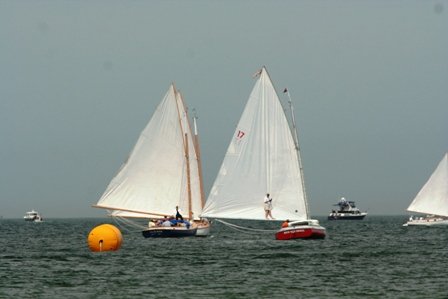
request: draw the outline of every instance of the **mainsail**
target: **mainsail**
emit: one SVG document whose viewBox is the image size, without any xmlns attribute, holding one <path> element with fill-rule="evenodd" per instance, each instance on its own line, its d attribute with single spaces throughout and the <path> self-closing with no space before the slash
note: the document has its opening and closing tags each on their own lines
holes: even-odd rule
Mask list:
<svg viewBox="0 0 448 299">
<path fill-rule="evenodd" d="M 442 216 L 448 217 L 448 153 L 446 153 L 441 161 L 429 179 L 419 192 L 415 198 L 409 206 L 407 210 L 413 212 Z"/>
<path fill-rule="evenodd" d="M 184 212 L 184 216 L 188 218 L 190 213 L 197 218 L 202 211 L 201 194 L 201 179 L 199 175 L 198 158 L 196 154 L 195 147 L 186 109 L 181 95 L 172 84 L 147 125 L 141 133 L 139 138 L 130 155 L 117 174 L 112 180 L 95 207 L 104 208 L 110 210 L 112 216 L 129 217 L 154 218 L 161 216 L 174 214 L 176 205 Z"/>
<path fill-rule="evenodd" d="M 263 67 L 256 82 L 226 153 L 219 172 L 212 188 L 201 216 L 217 218 L 264 220 L 263 197 L 269 192 L 273 199 L 273 216 L 277 219 L 304 220 L 308 219 L 306 200 L 299 163 L 298 149 L 295 143 L 283 108 L 270 78 L 265 68 Z"/>
</svg>

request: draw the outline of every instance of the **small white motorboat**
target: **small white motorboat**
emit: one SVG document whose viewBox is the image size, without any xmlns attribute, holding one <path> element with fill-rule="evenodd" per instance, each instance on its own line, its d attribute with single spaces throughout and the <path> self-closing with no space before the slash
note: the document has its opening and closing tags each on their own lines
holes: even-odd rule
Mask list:
<svg viewBox="0 0 448 299">
<path fill-rule="evenodd" d="M 367 214 L 367 212 L 361 212 L 356 206 L 354 201 L 347 201 L 343 196 L 336 205 L 339 206 L 339 210 L 334 210 L 329 214 L 328 219 L 329 220 L 362 220 Z"/>
<path fill-rule="evenodd" d="M 23 217 L 25 221 L 40 222 L 44 221 L 43 220 L 43 219 L 39 213 L 33 209 L 33 210 L 26 212 L 25 216 Z"/>
</svg>

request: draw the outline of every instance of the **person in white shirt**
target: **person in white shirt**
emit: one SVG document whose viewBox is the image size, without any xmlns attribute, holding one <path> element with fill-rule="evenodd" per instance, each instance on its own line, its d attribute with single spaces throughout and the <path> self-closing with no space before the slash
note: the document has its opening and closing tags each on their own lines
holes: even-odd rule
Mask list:
<svg viewBox="0 0 448 299">
<path fill-rule="evenodd" d="M 269 219 L 269 216 L 272 219 L 274 219 L 271 213 L 272 209 L 272 198 L 271 198 L 269 193 L 267 193 L 264 199 L 264 203 L 265 217 L 267 219 Z"/>
</svg>

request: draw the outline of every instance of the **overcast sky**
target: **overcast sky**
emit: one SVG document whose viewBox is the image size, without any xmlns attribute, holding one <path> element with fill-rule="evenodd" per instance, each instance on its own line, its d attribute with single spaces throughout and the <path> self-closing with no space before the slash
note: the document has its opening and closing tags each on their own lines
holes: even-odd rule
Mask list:
<svg viewBox="0 0 448 299">
<path fill-rule="evenodd" d="M 356 201 L 360 208 L 374 214 L 402 214 L 435 168 L 448 148 L 448 1 L 297 1 L 80 1 L 0 0 L 0 215 L 6 218 L 18 218 L 34 207 L 46 217 L 96 217 L 105 215 L 105 211 L 92 208 L 133 147 L 139 135 L 172 81 L 181 90 L 189 107 L 198 110 L 206 194 L 208 194 L 245 104 L 254 84 L 252 75 L 265 64 L 278 91 L 288 86 L 294 102 L 299 131 L 305 177 L 312 215 L 326 215 L 341 196 Z"/>
</svg>

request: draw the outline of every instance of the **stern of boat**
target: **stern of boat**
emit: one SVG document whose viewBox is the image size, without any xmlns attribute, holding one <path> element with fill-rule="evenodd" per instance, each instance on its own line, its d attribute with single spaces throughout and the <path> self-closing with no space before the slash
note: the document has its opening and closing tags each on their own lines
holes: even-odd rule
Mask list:
<svg viewBox="0 0 448 299">
<path fill-rule="evenodd" d="M 204 219 L 199 220 L 195 220 L 193 223 L 193 226 L 197 228 L 196 236 L 199 237 L 204 237 L 208 236 L 210 232 L 211 222 L 204 218 Z"/>
</svg>

